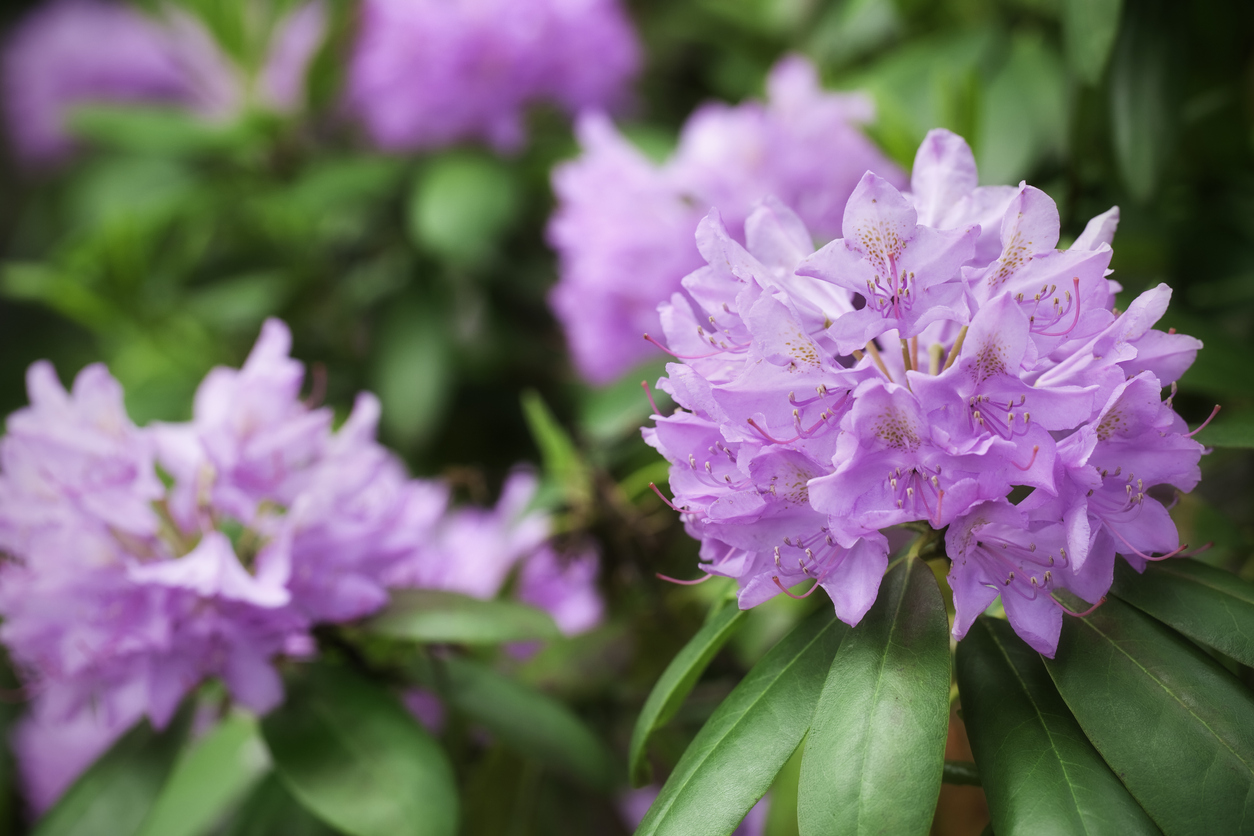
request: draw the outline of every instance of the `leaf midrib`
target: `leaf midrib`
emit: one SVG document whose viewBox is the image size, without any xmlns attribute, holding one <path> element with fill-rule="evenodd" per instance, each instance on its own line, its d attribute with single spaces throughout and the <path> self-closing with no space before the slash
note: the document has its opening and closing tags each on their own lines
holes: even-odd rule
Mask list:
<svg viewBox="0 0 1254 836">
<path fill-rule="evenodd" d="M 896 602 L 891 619 L 889 633 L 884 652 L 880 654 L 875 679 L 875 687 L 872 693 L 871 707 L 873 712 L 883 683 L 883 673 L 889 651 L 898 628 L 898 618 L 906 597 L 915 567 L 915 563 L 906 563 L 906 575 L 901 587 L 901 593 Z M 860 832 L 859 824 L 862 818 L 862 811 L 866 795 L 865 788 L 867 781 L 867 762 L 872 746 L 864 738 L 863 745 L 863 753 L 859 776 L 859 787 L 858 802 L 855 809 L 854 832 Z"/>
<path fill-rule="evenodd" d="M 1041 725 L 1050 743 L 1050 752 L 1058 762 L 1078 817 L 1086 835 L 1091 832 L 1088 826 L 1087 818 L 1081 810 L 1079 802 L 1075 792 L 1075 786 L 1068 772 L 1065 761 L 1061 758 L 1053 735 L 1036 700 L 1011 659 L 999 637 L 990 629 L 988 633 L 1005 660 L 1020 688 L 1027 697 L 1028 702 L 1036 713 Z"/>
<path fill-rule="evenodd" d="M 1119 644 L 1088 619 L 1080 619 L 1081 624 L 1087 626 L 1099 635 L 1137 667 L 1152 681 L 1160 687 L 1182 708 L 1191 716 L 1244 765 L 1247 771 L 1254 775 L 1254 766 L 1249 763 L 1229 744 L 1227 740 L 1212 728 L 1209 723 L 1191 709 L 1164 683 Z"/>
</svg>

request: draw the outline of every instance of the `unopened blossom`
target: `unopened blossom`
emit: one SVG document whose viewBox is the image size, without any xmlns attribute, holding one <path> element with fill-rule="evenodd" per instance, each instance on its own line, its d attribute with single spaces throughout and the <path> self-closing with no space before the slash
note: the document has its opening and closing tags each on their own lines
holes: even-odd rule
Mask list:
<svg viewBox="0 0 1254 836">
<path fill-rule="evenodd" d="M 978 187 L 972 155 L 960 137 L 933 130 L 919 151 L 908 194 L 868 171 L 843 210 L 842 236 L 813 252 L 799 219 L 777 200 L 765 200 L 746 220 L 745 246 L 729 236 L 716 212 L 700 223 L 695 240 L 707 265 L 692 272 L 660 312 L 667 344 L 677 360 L 659 384 L 681 407 L 645 430 L 645 438 L 671 462 L 670 485 L 688 532 L 701 540 L 701 569 L 737 579 L 744 608 L 807 580 L 828 592 L 841 619 L 856 625 L 876 598 L 894 525 L 944 532 L 959 640 L 979 613 L 1000 596 L 1011 625 L 1037 651 L 1053 656 L 1066 606 L 1060 591 L 1097 605 L 1110 587 L 1116 554 L 1138 567 L 1182 553 L 1175 527 L 1158 496 L 1195 487 L 1202 448 L 1162 394 L 1188 367 L 1202 344 L 1191 337 L 1153 329 L 1171 295 L 1165 284 L 1149 289 L 1120 314 L 1112 308 L 1117 285 L 1107 277 L 1118 210 L 1094 218 L 1070 249 L 1058 251 L 1059 217 L 1052 199 L 1033 187 Z"/>
<path fill-rule="evenodd" d="M 238 115 L 250 103 L 278 112 L 292 112 L 303 103 L 306 70 L 326 31 L 326 6 L 319 0 L 296 7 L 276 23 L 255 82 L 226 52 L 203 22 L 191 12 L 171 5 L 149 14 L 117 0 L 51 0 L 19 23 L 4 45 L 3 76 L 5 118 L 16 152 L 24 159 L 37 162 L 57 161 L 71 152 L 75 145 L 66 122 L 75 107 L 92 104 L 149 104 L 180 108 L 209 120 L 225 120 Z"/>
<path fill-rule="evenodd" d="M 588 107 L 609 108 L 625 99 L 627 83 L 639 67 L 640 55 L 634 32 L 617 0 L 366 0 L 361 5 L 358 31 L 348 72 L 347 105 L 362 121 L 372 141 L 387 150 L 413 150 L 433 148 L 464 140 L 483 140 L 500 149 L 513 149 L 523 143 L 525 108 L 540 102 L 554 103 L 570 111 Z"/>
<path fill-rule="evenodd" d="M 565 330 L 579 372 L 593 383 L 608 382 L 658 351 L 640 340 L 641 333 L 659 333 L 657 306 L 681 289 L 682 276 L 702 265 L 702 256 L 693 245 L 691 231 L 712 206 L 719 210 L 728 228 L 738 236 L 752 208 L 769 194 L 790 207 L 802 218 L 805 237 L 825 241 L 840 235 L 845 204 L 864 173 L 871 169 L 895 186 L 904 185 L 904 176 L 861 132 L 860 126 L 874 118 L 873 104 L 866 95 L 827 92 L 820 87 L 815 68 L 800 56 L 789 56 L 777 64 L 767 79 L 767 101 L 749 101 L 733 106 L 712 102 L 696 110 L 683 128 L 676 151 L 665 163 L 655 164 L 617 133 L 605 115 L 585 113 L 576 126 L 583 155 L 555 169 L 552 180 L 559 204 L 548 228 L 548 239 L 560 257 L 560 279 L 549 300 Z"/>
</svg>

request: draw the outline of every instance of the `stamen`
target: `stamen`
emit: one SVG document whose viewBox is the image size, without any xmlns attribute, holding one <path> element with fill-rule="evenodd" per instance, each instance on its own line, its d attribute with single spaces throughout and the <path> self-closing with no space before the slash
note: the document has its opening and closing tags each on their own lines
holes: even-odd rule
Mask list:
<svg viewBox="0 0 1254 836">
<path fill-rule="evenodd" d="M 724 349 L 707 354 L 701 355 L 680 355 L 666 347 L 646 333 L 642 336 L 646 341 L 651 343 L 665 352 L 678 359 L 687 360 L 703 359 L 716 356 L 725 353 L 731 349 Z"/>
<path fill-rule="evenodd" d="M 658 579 L 680 585 L 690 586 L 703 583 L 711 579 L 714 575 L 708 574 L 701 578 L 690 580 L 683 580 L 670 577 L 659 572 L 655 574 Z"/>
<path fill-rule="evenodd" d="M 644 379 L 641 383 L 648 400 L 653 410 L 653 415 L 660 415 L 660 412 L 656 404 L 652 395 L 648 381 Z"/>
<path fill-rule="evenodd" d="M 809 597 L 821 584 L 821 580 L 816 579 L 814 584 L 802 594 L 795 594 L 782 585 L 778 576 L 773 576 L 772 579 L 776 586 L 789 597 L 795 600 L 802 600 Z"/>
<path fill-rule="evenodd" d="M 968 326 L 963 326 L 952 348 L 942 369 L 942 371 L 946 370 L 951 367 L 956 360 L 960 352 L 968 330 Z"/>
<path fill-rule="evenodd" d="M 658 488 L 655 483 L 651 482 L 650 481 L 649 486 L 665 504 L 674 511 L 679 512 L 681 509 L 674 505 L 672 501 L 668 500 L 661 492 Z"/>
<path fill-rule="evenodd" d="M 1079 278 L 1075 277 L 1073 280 L 1075 288 L 1075 315 L 1072 324 L 1065 330 L 1061 332 L 1052 334 L 1047 332 L 1041 333 L 1041 336 L 1051 337 L 1064 336 L 1072 331 L 1078 323 L 1080 312 Z"/>
<path fill-rule="evenodd" d="M 1027 465 L 1020 466 L 1015 462 L 1011 462 L 1014 466 L 1022 471 L 1028 471 L 1033 465 L 1039 452 L 1039 445 L 1034 445 L 1032 455 Z"/>
<path fill-rule="evenodd" d="M 1210 423 L 1220 410 L 1221 406 L 1217 404 L 1208 417 L 1201 425 L 1192 431 L 1185 434 L 1185 437 L 1190 437 L 1190 438 L 1203 429 Z"/>
<path fill-rule="evenodd" d="M 942 515 L 943 499 L 945 494 L 945 490 L 938 490 L 938 502 L 936 512 L 935 523 L 930 518 L 928 523 L 932 523 L 933 528 L 939 529 L 941 526 Z"/>
<path fill-rule="evenodd" d="M 886 367 L 880 355 L 878 348 L 872 340 L 867 343 L 866 347 L 867 351 L 871 356 L 873 361 L 882 372 L 888 378 L 889 382 L 895 382 L 892 376 Z"/>
<path fill-rule="evenodd" d="M 1124 543 L 1133 554 L 1145 560 L 1155 562 L 1165 560 L 1179 555 L 1189 548 L 1187 544 L 1182 545 L 1175 550 L 1166 554 L 1156 557 L 1148 555 L 1142 552 L 1134 546 L 1121 534 L 1112 526 L 1106 525 L 1106 529 L 1110 531 Z"/>
<path fill-rule="evenodd" d="M 1082 618 L 1091 614 L 1106 601 L 1105 595 L 1096 603 L 1087 609 L 1081 612 L 1075 612 L 1059 601 L 1051 595 L 1049 599 L 1065 613 L 1072 616 Z"/>
</svg>

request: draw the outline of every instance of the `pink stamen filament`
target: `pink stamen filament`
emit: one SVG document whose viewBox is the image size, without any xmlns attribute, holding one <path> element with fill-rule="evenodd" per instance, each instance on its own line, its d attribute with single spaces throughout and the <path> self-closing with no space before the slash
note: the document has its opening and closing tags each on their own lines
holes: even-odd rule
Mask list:
<svg viewBox="0 0 1254 836">
<path fill-rule="evenodd" d="M 789 597 L 795 600 L 801 600 L 807 598 L 816 590 L 821 586 L 822 579 L 815 579 L 815 583 L 807 590 L 803 593 L 799 594 L 794 594 L 782 584 L 778 576 L 773 576 L 772 579 L 776 586 Z"/>
<path fill-rule="evenodd" d="M 1185 434 L 1185 437 L 1192 437 L 1206 427 L 1213 419 L 1217 415 L 1221 408 L 1221 406 L 1217 404 L 1208 417 L 1202 424 L 1192 431 Z"/>
<path fill-rule="evenodd" d="M 704 359 L 726 353 L 731 349 L 722 349 L 708 354 L 700 355 L 681 355 L 673 351 L 659 342 L 646 333 L 642 336 L 646 341 L 651 343 L 676 359 L 689 360 Z"/>
<path fill-rule="evenodd" d="M 660 412 L 653 398 L 649 384 L 647 380 L 640 382 L 644 390 L 648 400 L 653 410 L 653 415 L 660 415 Z"/>
<path fill-rule="evenodd" d="M 672 501 L 668 500 L 661 492 L 654 482 L 650 482 L 649 487 L 663 502 L 666 505 L 674 511 L 679 512 L 681 509 L 674 505 Z"/>
<path fill-rule="evenodd" d="M 686 580 L 673 578 L 659 572 L 655 573 L 657 578 L 675 584 L 689 586 L 701 584 L 711 579 L 714 575 L 708 574 L 698 579 Z"/>
<path fill-rule="evenodd" d="M 1021 466 L 1014 462 L 1011 463 L 1015 465 L 1014 466 L 1022 471 L 1026 471 L 1030 469 L 1035 462 L 1040 449 L 1038 445 L 1034 445 L 1031 458 L 1026 465 Z"/>
<path fill-rule="evenodd" d="M 1082 618 L 1090 615 L 1107 600 L 1104 596 L 1096 603 L 1087 609 L 1081 612 L 1075 612 L 1059 601 L 1051 595 L 1049 599 L 1065 613 L 1072 616 Z"/>
<path fill-rule="evenodd" d="M 1080 311 L 1079 279 L 1077 277 L 1073 279 L 1074 287 L 1075 313 L 1072 324 L 1068 328 L 1061 332 L 1055 333 L 1042 332 L 1039 336 L 1052 337 L 1064 336 L 1072 332 L 1078 323 Z"/>
<path fill-rule="evenodd" d="M 1173 551 L 1156 557 L 1148 555 L 1142 552 L 1134 546 L 1121 534 L 1116 529 L 1109 525 L 1105 527 L 1129 548 L 1130 552 L 1145 560 L 1157 562 L 1177 556 L 1189 548 L 1187 544 L 1182 545 Z"/>
</svg>

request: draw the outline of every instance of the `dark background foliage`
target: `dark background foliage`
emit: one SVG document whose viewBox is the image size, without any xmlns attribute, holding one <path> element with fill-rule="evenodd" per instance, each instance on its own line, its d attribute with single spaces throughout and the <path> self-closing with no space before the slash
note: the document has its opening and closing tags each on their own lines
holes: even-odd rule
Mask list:
<svg viewBox="0 0 1254 836">
<path fill-rule="evenodd" d="M 188 418 L 195 384 L 212 365 L 241 363 L 266 315 L 288 320 L 315 389 L 343 415 L 359 389 L 376 390 L 384 402 L 383 437 L 421 475 L 447 475 L 465 498 L 487 502 L 515 462 L 548 460 L 551 496 L 571 537 L 596 536 L 603 546 L 610 625 L 535 658 L 519 675 L 569 701 L 620 750 L 650 686 L 701 619 L 713 593 L 668 587 L 652 573 L 691 576 L 697 547 L 645 487 L 665 474 L 635 431 L 649 411 L 637 384 L 657 367 L 598 391 L 577 381 L 544 298 L 557 269 L 542 233 L 553 203 L 548 180 L 551 165 L 577 151 L 564 115 L 541 109 L 532 113 L 527 147 L 508 159 L 472 145 L 414 157 L 376 154 L 333 107 L 354 12 L 345 0 L 334 5 L 338 26 L 311 79 L 312 115 L 292 121 L 258 116 L 212 131 L 175 117 L 128 112 L 84 114 L 78 125 L 90 149 L 59 169 L 27 170 L 7 156 L 0 168 L 0 413 L 24 404 L 24 369 L 39 357 L 53 360 L 65 381 L 88 362 L 105 361 L 123 383 L 136 421 Z M 692 108 L 704 100 L 761 96 L 764 74 L 779 55 L 798 50 L 817 60 L 830 87 L 868 89 L 878 101 L 874 138 L 906 169 L 926 129 L 947 126 L 971 141 L 985 182 L 1032 182 L 1059 202 L 1065 239 L 1079 234 L 1088 218 L 1118 203 L 1122 212 L 1112 268 L 1128 299 L 1161 281 L 1175 290 L 1167 324 L 1203 339 L 1207 346 L 1181 384 L 1176 407 L 1194 425 L 1218 402 L 1224 409 L 1210 432 L 1238 445 L 1204 460 L 1204 482 L 1175 510 L 1184 541 L 1216 544 L 1203 558 L 1254 580 L 1254 363 L 1254 5 L 1233 0 L 942 0 L 636 0 L 629 9 L 645 43 L 647 62 L 624 130 L 649 153 L 663 156 Z M 503 748 L 454 751 L 470 833 L 613 833 L 611 801 Z M 655 746 L 659 772 L 672 766 L 701 723 L 752 662 L 812 604 L 781 601 L 759 609 Z M 257 822 L 294 808 L 271 779 L 248 803 Z M 521 403 L 532 390 L 556 417 L 559 441 L 534 430 Z M 979 804 L 936 832 L 979 832 Z M 228 20 L 230 4 L 200 2 L 201 12 Z M 562 465 L 561 433 L 574 439 L 577 452 Z M 3 10 L 10 23 L 27 8 L 14 3 Z"/>
</svg>

